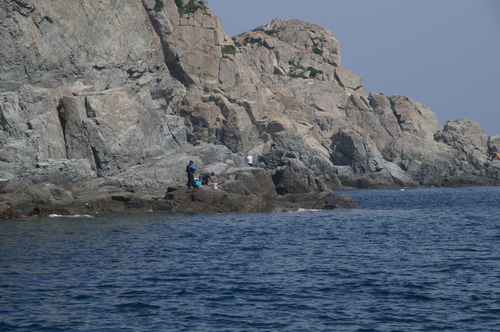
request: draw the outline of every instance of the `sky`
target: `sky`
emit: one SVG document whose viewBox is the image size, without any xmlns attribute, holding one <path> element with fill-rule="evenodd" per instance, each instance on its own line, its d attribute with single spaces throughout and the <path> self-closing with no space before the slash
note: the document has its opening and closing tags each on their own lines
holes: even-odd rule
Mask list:
<svg viewBox="0 0 500 332">
<path fill-rule="evenodd" d="M 291 0 L 208 0 L 210 9 L 218 16 L 227 34 L 233 36 L 267 24 L 274 19 L 294 18 L 319 25 L 333 33 L 340 45 L 343 67 L 352 71 L 363 80 L 367 92 L 404 95 L 430 108 L 437 116 L 443 126 L 448 120 L 469 119 L 478 123 L 487 135 L 500 135 L 500 0 Z"/>
</svg>

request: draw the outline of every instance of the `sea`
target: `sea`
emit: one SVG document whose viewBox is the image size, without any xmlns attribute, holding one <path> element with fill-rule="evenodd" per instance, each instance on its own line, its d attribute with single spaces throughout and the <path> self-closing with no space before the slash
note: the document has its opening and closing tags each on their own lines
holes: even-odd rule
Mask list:
<svg viewBox="0 0 500 332">
<path fill-rule="evenodd" d="M 278 213 L 174 214 L 155 212 L 96 214 L 0 221 L 0 331 L 131 331 L 392 331 L 500 331 L 500 187 L 468 187 L 371 190 L 345 190 L 357 203 L 359 209 Z"/>
</svg>

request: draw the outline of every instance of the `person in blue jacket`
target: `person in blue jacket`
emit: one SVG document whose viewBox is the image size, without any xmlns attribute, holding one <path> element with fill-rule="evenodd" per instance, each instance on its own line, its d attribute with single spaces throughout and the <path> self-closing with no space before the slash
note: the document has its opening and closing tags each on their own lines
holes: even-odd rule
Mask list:
<svg viewBox="0 0 500 332">
<path fill-rule="evenodd" d="M 186 186 L 187 184 L 188 188 L 191 188 L 191 185 L 193 188 L 197 188 L 199 187 L 195 185 L 194 180 L 194 172 L 198 169 L 194 167 L 194 161 L 190 161 L 188 165 L 186 167 L 186 171 L 188 176 L 188 180 Z"/>
</svg>

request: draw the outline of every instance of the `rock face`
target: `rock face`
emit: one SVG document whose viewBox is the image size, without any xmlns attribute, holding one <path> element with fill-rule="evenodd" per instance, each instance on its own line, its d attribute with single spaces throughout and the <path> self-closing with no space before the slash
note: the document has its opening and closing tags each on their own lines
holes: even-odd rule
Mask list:
<svg viewBox="0 0 500 332">
<path fill-rule="evenodd" d="M 360 77 L 342 67 L 339 44 L 332 33 L 314 24 L 291 19 L 275 20 L 265 26 L 232 38 L 227 36 L 217 18 L 203 1 L 145 0 L 83 0 L 79 1 L 7 0 L 0 3 L 0 197 L 0 203 L 30 212 L 37 205 L 84 207 L 88 202 L 109 202 L 109 208 L 123 205 L 124 192 L 144 197 L 164 197 L 166 188 L 182 186 L 186 180 L 184 169 L 190 159 L 202 171 L 216 172 L 225 181 L 226 195 L 301 195 L 304 205 L 309 196 L 347 186 L 364 188 L 429 186 L 500 185 L 500 161 L 487 162 L 487 154 L 500 150 L 500 136 L 486 136 L 475 122 L 467 120 L 450 121 L 442 127 L 431 110 L 406 96 L 367 93 Z M 243 159 L 249 153 L 260 168 L 249 169 Z M 462 165 L 464 170 L 448 176 L 448 165 Z"/>
</svg>

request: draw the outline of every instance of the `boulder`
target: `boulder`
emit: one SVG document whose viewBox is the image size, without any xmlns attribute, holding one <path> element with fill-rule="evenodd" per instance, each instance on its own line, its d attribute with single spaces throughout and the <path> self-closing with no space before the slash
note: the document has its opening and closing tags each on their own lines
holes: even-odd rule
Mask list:
<svg viewBox="0 0 500 332">
<path fill-rule="evenodd" d="M 488 139 L 488 154 L 499 152 L 500 152 L 500 135 L 490 135 Z"/>
<path fill-rule="evenodd" d="M 461 119 L 455 121 L 449 120 L 440 132 L 436 136 L 436 140 L 440 141 L 457 150 L 463 151 L 467 157 L 464 161 L 473 165 L 477 170 L 483 167 L 485 160 L 488 155 L 488 137 L 481 129 L 477 123 L 466 119 Z M 460 163 L 456 160 L 452 165 L 454 166 Z"/>
<path fill-rule="evenodd" d="M 18 219 L 22 217 L 21 213 L 15 210 L 8 206 L 1 205 L 0 208 L 0 219 Z"/>
<path fill-rule="evenodd" d="M 276 195 L 276 190 L 270 172 L 262 168 L 250 167 L 243 168 L 231 168 L 219 176 L 227 180 L 221 187 L 227 192 L 256 197 L 260 197 L 268 195 Z"/>
<path fill-rule="evenodd" d="M 0 192 L 1 194 L 3 190 L 14 177 L 14 174 L 8 172 L 0 171 Z"/>
<path fill-rule="evenodd" d="M 281 195 L 290 194 L 298 194 L 309 193 L 314 191 L 310 186 L 301 179 L 300 179 L 298 175 L 292 171 L 290 167 L 278 167 L 272 177 L 274 183 L 276 187 L 276 192 Z"/>
</svg>

